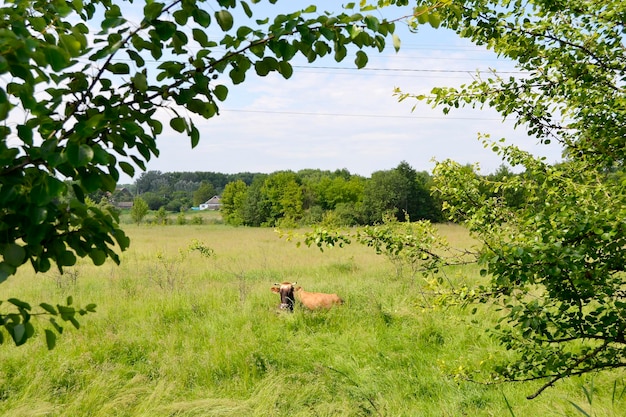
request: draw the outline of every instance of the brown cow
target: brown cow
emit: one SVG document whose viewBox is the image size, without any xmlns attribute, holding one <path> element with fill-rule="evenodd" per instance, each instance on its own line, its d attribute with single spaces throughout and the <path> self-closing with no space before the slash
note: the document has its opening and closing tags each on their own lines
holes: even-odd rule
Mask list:
<svg viewBox="0 0 626 417">
<path fill-rule="evenodd" d="M 280 309 L 286 310 L 293 311 L 294 305 L 294 286 L 297 282 L 292 283 L 288 282 L 284 282 L 280 284 L 276 283 L 271 289 L 271 291 L 280 294 L 281 300 Z"/>
<path fill-rule="evenodd" d="M 336 294 L 332 294 L 312 292 L 303 291 L 302 287 L 299 286 L 295 288 L 295 292 L 296 298 L 302 305 L 311 310 L 322 309 L 320 308 L 329 309 L 335 305 L 343 304 L 343 300 Z"/>
</svg>

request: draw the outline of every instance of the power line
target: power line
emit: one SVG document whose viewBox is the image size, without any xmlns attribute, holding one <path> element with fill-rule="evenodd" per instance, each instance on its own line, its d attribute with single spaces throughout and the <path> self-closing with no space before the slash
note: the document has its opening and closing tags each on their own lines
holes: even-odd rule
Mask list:
<svg viewBox="0 0 626 417">
<path fill-rule="evenodd" d="M 365 67 L 361 68 L 351 67 L 327 66 L 301 65 L 292 65 L 293 68 L 296 68 L 304 72 L 314 72 L 309 70 L 317 70 L 346 71 L 362 73 L 364 72 L 393 73 L 428 73 L 451 74 L 467 74 L 472 75 L 478 73 L 490 73 L 491 70 L 478 69 L 468 70 L 433 69 L 422 69 L 400 68 L 381 68 Z M 528 74 L 528 72 L 522 71 L 502 71 L 494 70 L 498 74 L 506 74 L 517 75 Z M 134 62 L 133 60 L 125 58 L 120 58 L 116 59 L 113 59 L 114 62 Z M 155 61 L 147 60 L 147 62 L 157 63 L 161 61 Z"/>
<path fill-rule="evenodd" d="M 470 117 L 444 116 L 430 116 L 408 115 L 404 116 L 400 115 L 363 114 L 333 113 L 304 112 L 288 111 L 284 111 L 237 109 L 220 109 L 220 112 L 247 113 L 268 114 L 280 114 L 285 115 L 308 116 L 335 117 L 364 118 L 362 117 L 371 118 L 396 119 L 416 119 L 461 120 L 499 121 L 503 120 L 500 118 Z"/>
<path fill-rule="evenodd" d="M 291 65 L 295 68 L 305 69 L 309 68 L 314 69 L 346 70 L 357 71 L 368 71 L 391 72 L 417 72 L 440 73 L 456 73 L 473 74 L 478 71 L 483 72 L 489 72 L 482 70 L 459 70 L 437 69 L 417 69 L 395 68 L 374 68 L 364 67 L 360 69 L 351 67 L 320 66 L 302 65 Z M 527 74 L 527 72 L 517 71 L 495 71 L 499 74 Z"/>
</svg>

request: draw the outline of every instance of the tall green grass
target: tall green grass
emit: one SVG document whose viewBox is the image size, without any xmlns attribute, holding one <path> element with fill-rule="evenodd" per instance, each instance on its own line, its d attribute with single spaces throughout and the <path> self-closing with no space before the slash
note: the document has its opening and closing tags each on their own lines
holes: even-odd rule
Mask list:
<svg viewBox="0 0 626 417">
<path fill-rule="evenodd" d="M 18 297 L 34 302 L 63 300 L 70 293 L 78 303 L 97 303 L 97 313 L 83 317 L 80 331 L 68 327 L 52 352 L 47 350 L 42 336 L 19 348 L 7 344 L 0 347 L 0 415 L 5 416 L 398 416 L 547 416 L 580 415 L 581 410 L 594 416 L 617 415 L 626 407 L 626 401 L 616 393 L 614 382 L 622 383 L 618 374 L 595 376 L 593 387 L 593 409 L 588 408 L 589 380 L 573 379 L 559 384 L 534 401 L 524 399 L 538 384 L 481 385 L 455 376 L 505 354 L 484 332 L 497 318 L 497 312 L 480 311 L 476 316 L 457 308 L 429 308 L 423 283 L 396 277 L 394 267 L 368 249 L 357 245 L 322 252 L 283 241 L 270 229 L 232 228 L 221 225 L 149 226 L 127 225 L 126 229 L 133 242 L 119 267 L 111 263 L 98 268 L 82 261 L 64 277 L 53 272 L 37 276 L 25 270 L 0 287 L 1 298 Z M 330 311 L 310 312 L 297 308 L 292 314 L 278 311 L 279 298 L 269 290 L 275 281 L 298 281 L 306 290 L 337 292 L 347 303 Z M 456 282 L 480 280 L 476 269 L 468 266 L 447 271 L 448 278 Z M 445 225 L 440 230 L 458 245 L 472 245 L 463 228 Z M 216 251 L 208 258 L 186 250 L 194 238 Z"/>
</svg>

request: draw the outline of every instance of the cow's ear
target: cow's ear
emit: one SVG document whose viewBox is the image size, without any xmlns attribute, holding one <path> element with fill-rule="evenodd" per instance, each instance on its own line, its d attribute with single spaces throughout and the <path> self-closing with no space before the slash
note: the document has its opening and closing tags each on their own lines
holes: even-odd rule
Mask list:
<svg viewBox="0 0 626 417">
<path fill-rule="evenodd" d="M 280 291 L 279 288 L 275 287 L 271 287 L 271 291 L 277 293 L 281 292 Z"/>
</svg>

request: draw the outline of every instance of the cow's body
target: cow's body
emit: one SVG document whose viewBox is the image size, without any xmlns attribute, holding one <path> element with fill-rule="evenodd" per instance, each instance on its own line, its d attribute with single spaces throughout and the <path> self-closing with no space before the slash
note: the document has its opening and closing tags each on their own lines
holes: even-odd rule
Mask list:
<svg viewBox="0 0 626 417">
<path fill-rule="evenodd" d="M 277 282 L 271 289 L 271 291 L 279 294 L 281 298 L 281 303 L 279 309 L 284 310 L 293 311 L 294 307 L 294 302 L 296 299 L 306 308 L 311 310 L 324 309 L 329 309 L 336 305 L 343 304 L 343 300 L 336 294 L 321 293 L 304 291 L 301 286 L 295 287 L 296 283 L 284 282 L 278 284 Z"/>
<path fill-rule="evenodd" d="M 343 304 L 343 300 L 336 294 L 321 293 L 315 292 L 308 292 L 303 290 L 302 287 L 296 287 L 294 292 L 297 300 L 305 307 L 311 310 L 322 309 L 329 309 L 336 305 Z"/>
</svg>

